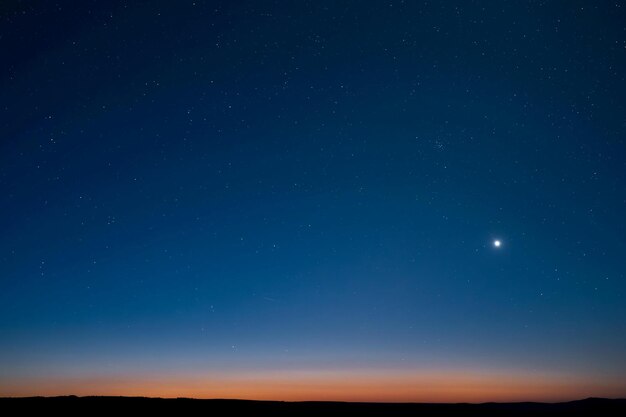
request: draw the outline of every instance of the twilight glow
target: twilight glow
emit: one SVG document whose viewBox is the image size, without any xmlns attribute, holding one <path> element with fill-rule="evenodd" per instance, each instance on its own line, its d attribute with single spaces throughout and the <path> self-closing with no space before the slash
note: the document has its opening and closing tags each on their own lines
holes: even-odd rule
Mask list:
<svg viewBox="0 0 626 417">
<path fill-rule="evenodd" d="M 165 373 L 142 375 L 94 375 L 87 377 L 59 377 L 42 379 L 28 378 L 14 380 L 10 386 L 0 386 L 5 395 L 16 396 L 46 395 L 50 396 L 65 395 L 69 392 L 82 396 L 91 395 L 95 392 L 105 395 L 207 398 L 252 398 L 264 400 L 306 401 L 311 400 L 338 401 L 425 402 L 457 402 L 526 401 L 529 397 L 536 401 L 559 401 L 583 397 L 592 393 L 619 397 L 623 393 L 616 381 L 580 379 L 569 375 L 552 376 L 534 373 L 512 376 L 505 373 L 487 373 L 464 370 L 457 372 L 425 372 L 418 370 L 399 370 L 392 372 L 317 370 L 302 371 L 276 370 L 265 372 L 237 372 L 177 375 Z"/>
<path fill-rule="evenodd" d="M 0 396 L 63 395 L 132 395 L 174 397 L 424 402 L 551 401 L 626 396 L 626 145 L 626 61 L 625 36 L 626 8 L 617 2 L 405 2 L 401 1 L 321 2 L 192 1 L 104 2 L 9 2 L 0 9 L 0 41 L 4 64 L 0 73 Z"/>
</svg>

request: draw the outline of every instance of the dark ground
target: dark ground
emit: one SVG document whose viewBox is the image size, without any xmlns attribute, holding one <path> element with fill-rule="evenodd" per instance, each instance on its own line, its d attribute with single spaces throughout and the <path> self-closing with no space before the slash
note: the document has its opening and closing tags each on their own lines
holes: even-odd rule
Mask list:
<svg viewBox="0 0 626 417">
<path fill-rule="evenodd" d="M 351 415 L 368 416 L 603 416 L 626 416 L 626 399 L 602 399 L 592 398 L 578 401 L 559 403 L 495 403 L 473 404 L 383 403 L 305 402 L 287 402 L 227 400 L 168 399 L 133 397 L 70 397 L 0 398 L 0 410 L 17 410 L 21 415 L 30 411 L 43 411 L 48 414 L 57 412 L 65 414 L 74 412 L 87 413 L 125 413 L 136 411 L 143 413 L 170 413 L 178 415 L 208 415 L 301 416 Z"/>
</svg>

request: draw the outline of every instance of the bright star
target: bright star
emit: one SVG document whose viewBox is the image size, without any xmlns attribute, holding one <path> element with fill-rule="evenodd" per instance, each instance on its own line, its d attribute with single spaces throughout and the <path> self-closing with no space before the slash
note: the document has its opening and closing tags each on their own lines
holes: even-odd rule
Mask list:
<svg viewBox="0 0 626 417">
<path fill-rule="evenodd" d="M 501 246 L 502 242 L 499 240 L 494 240 L 493 245 L 497 248 L 499 248 Z"/>
</svg>

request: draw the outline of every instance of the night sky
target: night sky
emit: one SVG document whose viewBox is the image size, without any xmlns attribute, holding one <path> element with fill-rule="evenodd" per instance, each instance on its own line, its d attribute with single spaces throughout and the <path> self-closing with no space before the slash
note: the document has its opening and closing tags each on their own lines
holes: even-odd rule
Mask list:
<svg viewBox="0 0 626 417">
<path fill-rule="evenodd" d="M 626 3 L 619 1 L 493 1 L 147 1 L 1 1 L 0 19 L 0 395 L 126 395 L 216 397 L 292 400 L 444 401 L 567 400 L 591 396 L 626 397 Z"/>
</svg>

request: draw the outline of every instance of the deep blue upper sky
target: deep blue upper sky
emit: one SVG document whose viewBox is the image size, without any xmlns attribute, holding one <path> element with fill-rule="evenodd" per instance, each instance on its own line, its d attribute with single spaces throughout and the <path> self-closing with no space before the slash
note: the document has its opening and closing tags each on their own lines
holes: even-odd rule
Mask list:
<svg viewBox="0 0 626 417">
<path fill-rule="evenodd" d="M 300 366 L 396 367 L 408 363 L 416 366 L 564 371 L 578 375 L 623 376 L 626 371 L 626 6 L 622 1 L 485 2 L 342 2 L 173 2 L 8 2 L 0 10 L 0 379 L 66 372 L 99 373 L 128 366 L 138 369 Z"/>
</svg>

